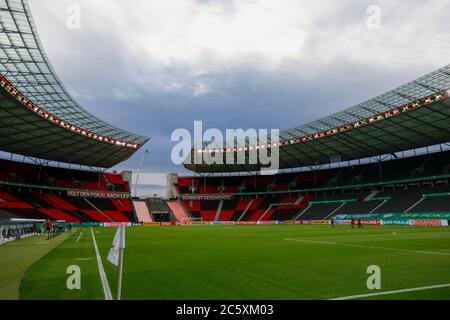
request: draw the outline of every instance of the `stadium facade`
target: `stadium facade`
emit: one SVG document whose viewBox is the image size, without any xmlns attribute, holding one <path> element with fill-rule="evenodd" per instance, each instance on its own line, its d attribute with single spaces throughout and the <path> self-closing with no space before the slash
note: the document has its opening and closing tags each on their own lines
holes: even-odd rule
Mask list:
<svg viewBox="0 0 450 320">
<path fill-rule="evenodd" d="M 170 205 L 178 211 L 179 220 L 210 221 L 217 223 L 231 222 L 240 224 L 293 223 L 326 223 L 333 220 L 339 223 L 349 223 L 352 217 L 356 217 L 368 224 L 416 224 L 447 225 L 450 218 L 450 144 L 450 64 L 404 85 L 357 105 L 323 118 L 298 127 L 281 131 L 279 143 L 251 144 L 249 137 L 239 145 L 233 145 L 237 140 L 223 147 L 205 142 L 202 149 L 193 149 L 185 162 L 185 167 L 194 172 L 191 176 L 168 175 L 168 196 L 176 200 Z M 264 167 L 260 162 L 249 164 L 251 149 L 271 149 L 275 147 L 279 149 L 279 164 L 282 171 L 277 174 L 261 171 Z M 226 158 L 231 152 L 236 160 L 239 155 L 244 155 L 245 163 L 227 163 Z M 202 163 L 195 163 L 197 153 L 202 154 Z M 221 163 L 215 164 L 214 159 L 222 159 Z"/>
<path fill-rule="evenodd" d="M 326 117 L 294 128 L 280 131 L 280 142 L 272 144 L 270 140 L 264 145 L 250 145 L 248 139 L 240 144 L 230 143 L 231 147 L 227 147 L 227 141 L 221 149 L 213 143 L 202 149 L 193 150 L 186 160 L 185 168 L 200 173 L 235 172 L 259 171 L 263 168 L 260 163 L 250 164 L 250 149 L 279 147 L 279 164 L 280 169 L 326 164 L 332 161 L 346 161 L 389 154 L 426 146 L 450 142 L 450 64 L 435 71 L 388 92 L 349 108 Z M 245 159 L 244 163 L 227 163 L 226 159 L 227 153 L 234 153 L 236 160 L 241 153 Z M 222 164 L 211 164 L 216 156 L 223 157 Z M 202 153 L 202 163 L 196 162 L 194 158 L 196 153 Z"/>
<path fill-rule="evenodd" d="M 24 230 L 30 230 L 29 225 L 17 227 L 17 221 L 11 224 L 11 220 L 27 221 L 31 223 L 48 219 L 62 222 L 77 223 L 129 223 L 137 221 L 130 191 L 131 172 L 115 173 L 105 172 L 105 168 L 109 168 L 129 158 L 150 139 L 141 135 L 131 133 L 107 123 L 90 113 L 78 104 L 64 86 L 49 62 L 38 35 L 27 0 L 0 0 L 0 151 L 10 153 L 10 159 L 0 159 L 0 239 L 15 239 L 25 236 Z M 89 171 L 67 169 L 59 167 L 60 162 L 90 167 Z M 14 155 L 20 155 L 31 160 L 31 163 L 12 161 Z M 50 161 L 58 162 L 58 167 L 47 166 Z"/>
<path fill-rule="evenodd" d="M 216 154 L 249 154 L 250 148 L 280 149 L 280 167 L 286 172 L 261 175 L 262 164 L 184 165 L 194 172 L 188 176 L 167 175 L 167 198 L 132 198 L 130 190 L 131 172 L 116 173 L 105 170 L 129 158 L 149 139 L 115 127 L 95 117 L 76 103 L 54 72 L 42 47 L 26 0 L 0 0 L 0 150 L 33 158 L 31 163 L 0 159 L 0 249 L 6 259 L 1 260 L 0 299 L 129 299 L 253 299 L 249 304 L 229 305 L 221 314 L 275 315 L 273 305 L 255 304 L 255 299 L 356 299 L 389 295 L 394 299 L 421 298 L 448 298 L 448 231 L 431 228 L 404 230 L 403 226 L 449 227 L 450 220 L 450 66 L 446 66 L 414 81 L 346 110 L 299 127 L 282 131 L 280 142 L 221 148 L 207 145 L 190 153 L 204 155 L 206 160 Z M 269 227 L 241 227 L 231 231 L 228 227 L 182 227 L 174 233 L 165 226 L 206 225 L 272 225 L 321 225 L 304 229 L 293 226 Z M 92 167 L 86 170 L 48 166 L 49 160 Z M 113 228 L 93 229 L 129 225 L 124 265 L 123 255 L 124 231 L 115 235 Z M 183 303 L 182 314 L 208 314 L 210 307 L 188 307 Z M 355 218 L 359 229 L 366 225 L 392 225 L 383 229 L 353 230 Z M 380 265 L 383 269 L 383 291 L 370 286 L 370 281 L 380 282 Z M 108 261 L 120 267 L 103 266 L 102 260 L 109 248 Z M 353 228 L 326 226 L 351 223 Z M 7 242 L 34 237 L 10 246 Z M 107 283 L 119 273 L 118 282 Z M 111 288 L 118 288 L 117 297 L 111 293 Z M 120 250 L 118 263 L 112 258 Z M 195 313 L 186 308 L 206 310 Z M 143 227 L 164 226 L 159 230 Z M 369 157 L 376 161 L 360 161 Z M 64 232 L 67 236 L 52 237 Z"/>
<path fill-rule="evenodd" d="M 350 215 L 363 215 L 368 223 L 387 221 L 394 223 L 431 221 L 448 225 L 450 218 L 450 147 L 450 64 L 425 76 L 358 105 L 302 126 L 282 131 L 280 140 L 276 145 L 270 141 L 265 145 L 244 145 L 222 148 L 207 145 L 199 150 L 192 150 L 190 157 L 199 152 L 206 159 L 220 153 L 224 158 L 228 153 L 249 155 L 250 148 L 279 149 L 280 169 L 297 169 L 274 175 L 240 174 L 244 172 L 258 172 L 263 165 L 229 164 L 184 164 L 196 174 L 186 177 L 170 174 L 167 181 L 168 201 L 157 199 L 132 199 L 130 189 L 130 173 L 119 174 L 48 167 L 43 161 L 30 164 L 0 159 L 0 219 L 52 219 L 75 223 L 139 223 L 152 225 L 162 223 L 180 224 L 189 223 L 307 223 L 311 222 L 326 223 L 331 219 L 347 222 Z M 55 73 L 41 45 L 27 2 L 16 0 L 0 0 L 0 150 L 29 157 L 101 168 L 109 168 L 130 157 L 148 141 L 147 137 L 130 133 L 106 123 L 85 110 L 72 98 Z M 402 158 L 397 155 L 404 151 L 437 145 L 438 152 Z M 378 161 L 360 164 L 360 159 L 371 157 Z M 384 155 L 392 155 L 390 161 L 384 161 Z M 340 162 L 332 167 L 332 161 Z"/>
</svg>

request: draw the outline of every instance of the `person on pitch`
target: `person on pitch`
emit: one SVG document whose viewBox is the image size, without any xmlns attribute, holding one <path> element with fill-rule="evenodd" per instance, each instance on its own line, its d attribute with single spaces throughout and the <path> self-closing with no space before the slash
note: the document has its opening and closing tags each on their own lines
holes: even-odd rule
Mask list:
<svg viewBox="0 0 450 320">
<path fill-rule="evenodd" d="M 52 227 L 52 221 L 51 223 L 50 219 L 47 219 L 45 223 L 45 227 L 47 232 L 47 239 L 48 241 L 51 237 Z"/>
</svg>

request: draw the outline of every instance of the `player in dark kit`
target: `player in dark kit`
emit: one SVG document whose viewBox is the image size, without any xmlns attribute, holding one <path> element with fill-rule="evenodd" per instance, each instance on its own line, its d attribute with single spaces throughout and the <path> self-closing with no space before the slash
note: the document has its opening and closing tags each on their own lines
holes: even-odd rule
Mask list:
<svg viewBox="0 0 450 320">
<path fill-rule="evenodd" d="M 47 233 L 47 240 L 50 239 L 51 235 L 52 227 L 52 223 L 48 218 L 46 222 L 45 221 L 45 226 Z"/>
</svg>

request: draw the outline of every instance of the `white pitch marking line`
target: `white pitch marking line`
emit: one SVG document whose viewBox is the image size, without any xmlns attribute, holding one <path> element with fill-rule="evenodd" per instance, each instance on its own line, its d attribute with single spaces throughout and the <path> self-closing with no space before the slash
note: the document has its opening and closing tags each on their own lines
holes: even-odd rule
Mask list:
<svg viewBox="0 0 450 320">
<path fill-rule="evenodd" d="M 357 234 L 353 234 L 334 236 L 321 236 L 315 237 L 313 238 L 322 239 L 343 238 L 358 238 L 360 237 L 366 239 L 364 238 L 381 237 L 387 237 L 389 236 L 394 237 L 393 233 L 391 232 L 387 232 L 389 233 L 383 232 L 385 233 L 373 233 Z M 402 238 L 401 237 L 401 236 L 408 235 L 432 235 L 443 236 L 447 237 L 450 235 L 446 232 L 400 232 L 395 235 L 397 241 L 398 240 L 406 240 Z M 295 239 L 299 239 L 301 238 L 297 238 Z"/>
<path fill-rule="evenodd" d="M 79 241 L 83 234 L 83 232 L 80 232 L 80 234 L 76 240 L 76 242 L 80 242 Z"/>
<path fill-rule="evenodd" d="M 100 277 L 102 283 L 105 299 L 106 300 L 112 300 L 112 296 L 107 278 L 103 266 L 95 238 L 92 227 L 90 228 L 91 232 L 97 261 Z"/>
<path fill-rule="evenodd" d="M 74 260 L 78 261 L 85 261 L 95 259 L 93 258 L 78 258 Z"/>
<path fill-rule="evenodd" d="M 377 296 L 389 295 L 401 293 L 410 292 L 420 291 L 434 289 L 448 287 L 450 287 L 450 284 L 443 284 L 439 285 L 436 285 L 420 287 L 404 289 L 388 291 L 357 295 L 341 297 L 332 299 L 329 300 L 350 300 L 354 299 L 370 297 Z"/>
<path fill-rule="evenodd" d="M 311 240 L 291 239 L 283 239 L 287 241 L 292 241 L 310 243 L 320 244 L 335 245 L 345 246 L 356 247 L 365 248 L 378 249 L 387 250 L 398 251 L 416 253 L 440 255 L 450 256 L 450 253 L 438 252 L 427 251 L 415 250 L 406 249 L 394 248 L 385 247 L 371 246 L 359 245 L 355 244 L 339 243 L 334 242 L 316 241 Z"/>
</svg>

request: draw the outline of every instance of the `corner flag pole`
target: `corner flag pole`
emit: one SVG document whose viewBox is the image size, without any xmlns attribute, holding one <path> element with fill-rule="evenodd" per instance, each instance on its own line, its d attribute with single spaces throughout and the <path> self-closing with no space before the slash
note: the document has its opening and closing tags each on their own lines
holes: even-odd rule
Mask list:
<svg viewBox="0 0 450 320">
<path fill-rule="evenodd" d="M 118 249 L 119 249 L 118 264 L 118 269 L 119 267 L 118 274 L 118 279 L 117 296 L 117 300 L 121 300 L 122 283 L 123 263 L 123 257 L 125 245 L 125 227 L 126 226 L 123 225 L 119 226 L 120 238 Z"/>
<path fill-rule="evenodd" d="M 123 265 L 123 254 L 124 248 L 120 248 L 119 251 L 119 264 L 118 269 L 119 267 L 118 274 L 118 281 L 117 296 L 117 300 L 121 300 L 122 281 Z"/>
<path fill-rule="evenodd" d="M 118 267 L 118 279 L 117 296 L 117 300 L 121 299 L 122 284 L 123 262 L 123 257 L 125 245 L 125 226 L 121 224 L 118 228 L 114 238 L 113 243 L 109 252 L 107 259 L 109 261 L 113 264 Z"/>
</svg>

